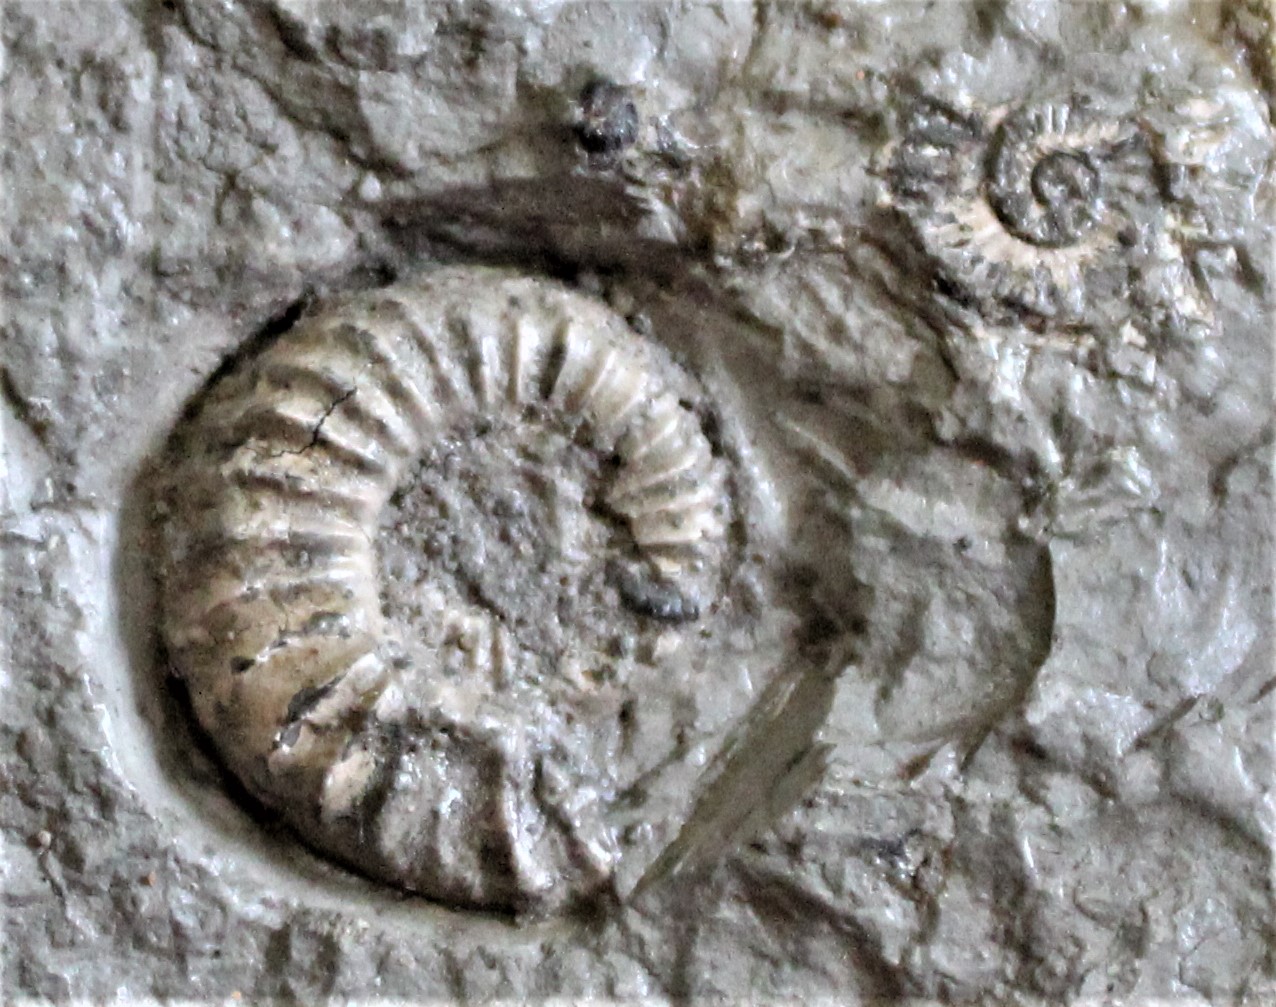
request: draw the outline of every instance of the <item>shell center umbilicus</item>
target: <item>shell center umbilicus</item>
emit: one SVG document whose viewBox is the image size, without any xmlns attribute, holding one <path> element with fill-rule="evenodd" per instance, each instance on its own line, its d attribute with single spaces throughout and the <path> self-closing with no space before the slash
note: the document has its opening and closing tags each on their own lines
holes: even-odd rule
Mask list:
<svg viewBox="0 0 1276 1007">
<path fill-rule="evenodd" d="M 1077 233 L 1087 225 L 1088 217 L 1077 219 L 1079 210 L 1084 213 L 1092 201 L 1098 197 L 1100 181 L 1098 172 L 1085 156 L 1069 151 L 1054 151 L 1044 156 L 1031 171 L 1031 187 L 1036 200 L 1056 216 L 1067 216 L 1068 222 L 1060 227 Z"/>
<path fill-rule="evenodd" d="M 491 672 L 503 686 L 560 683 L 577 675 L 607 676 L 642 628 L 620 603 L 608 576 L 609 564 L 628 550 L 630 537 L 622 522 L 598 503 L 613 464 L 595 450 L 582 445 L 565 424 L 545 414 L 523 423 L 510 420 L 485 421 L 440 440 L 425 452 L 384 508 L 378 534 L 382 608 L 394 636 L 409 654 L 431 651 L 458 675 Z"/>
</svg>

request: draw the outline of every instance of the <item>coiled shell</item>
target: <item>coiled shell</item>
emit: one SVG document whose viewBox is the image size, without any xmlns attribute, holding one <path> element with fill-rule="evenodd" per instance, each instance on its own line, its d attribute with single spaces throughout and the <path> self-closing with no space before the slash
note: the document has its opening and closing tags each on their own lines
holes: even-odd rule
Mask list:
<svg viewBox="0 0 1276 1007">
<path fill-rule="evenodd" d="M 890 201 L 911 223 L 942 278 L 958 297 L 1000 321 L 1026 314 L 1067 324 L 1085 322 L 1124 298 L 1128 271 L 1138 267 L 1138 249 L 1148 244 L 1159 202 L 1152 163 L 1136 123 L 1096 113 L 1082 96 L 1071 96 L 978 113 L 928 97 L 915 102 L 905 117 L 903 136 L 892 152 L 887 173 Z"/>
<path fill-rule="evenodd" d="M 1007 115 L 998 126 L 986 174 L 987 200 L 1008 231 L 1021 241 L 1044 248 L 1059 248 L 1076 245 L 1102 223 L 1102 178 L 1097 160 L 1101 151 L 1121 138 L 1118 124 L 1088 115 L 1083 105 L 1067 102 L 1023 107 Z"/>
<path fill-rule="evenodd" d="M 598 808 L 608 792 L 607 749 L 574 725 L 598 698 L 584 695 L 559 659 L 521 658 L 517 627 L 490 606 L 463 605 L 433 584 L 398 584 L 438 626 L 423 640 L 409 640 L 386 606 L 377 548 L 380 518 L 437 444 L 473 441 L 496 422 L 518 429 L 555 424 L 614 473 L 600 493 L 602 509 L 615 516 L 628 538 L 622 561 L 627 578 L 659 586 L 671 598 L 669 615 L 692 619 L 713 602 L 724 555 L 728 505 L 724 471 L 693 412 L 668 385 L 676 369 L 605 307 L 557 285 L 489 269 L 453 268 L 340 302 L 304 321 L 213 385 L 175 438 L 162 509 L 162 630 L 171 661 L 188 688 L 195 714 L 230 768 L 257 798 L 283 813 L 310 844 L 372 876 L 455 905 L 541 913 L 605 888 L 618 853 Z M 538 674 L 519 677 L 530 660 Z"/>
</svg>

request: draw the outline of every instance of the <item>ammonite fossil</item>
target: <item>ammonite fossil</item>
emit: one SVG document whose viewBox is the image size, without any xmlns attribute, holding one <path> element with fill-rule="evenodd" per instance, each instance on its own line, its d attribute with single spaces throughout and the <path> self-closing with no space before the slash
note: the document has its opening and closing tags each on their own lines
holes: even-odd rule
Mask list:
<svg viewBox="0 0 1276 1007">
<path fill-rule="evenodd" d="M 1072 96 L 979 113 L 926 97 L 914 103 L 906 116 L 902 140 L 894 147 L 887 172 L 890 200 L 912 224 L 942 279 L 957 297 L 995 316 L 1028 315 L 1070 325 L 1122 300 L 1129 270 L 1138 268 L 1139 251 L 1148 244 L 1159 202 L 1152 163 L 1136 123 L 1096 112 L 1082 96 Z"/>
<path fill-rule="evenodd" d="M 611 630 L 626 619 L 671 626 L 698 619 L 720 589 L 729 504 L 724 465 L 703 431 L 691 380 L 661 349 L 637 336 L 609 309 L 564 287 L 491 269 L 445 268 L 405 283 L 341 300 L 308 318 L 213 383 L 175 436 L 161 499 L 162 628 L 172 666 L 188 687 L 194 712 L 230 768 L 256 798 L 282 813 L 310 844 L 367 874 L 454 905 L 539 913 L 606 889 L 617 855 L 615 838 L 601 819 L 618 716 L 607 683 L 624 674 L 624 644 Z"/>
</svg>

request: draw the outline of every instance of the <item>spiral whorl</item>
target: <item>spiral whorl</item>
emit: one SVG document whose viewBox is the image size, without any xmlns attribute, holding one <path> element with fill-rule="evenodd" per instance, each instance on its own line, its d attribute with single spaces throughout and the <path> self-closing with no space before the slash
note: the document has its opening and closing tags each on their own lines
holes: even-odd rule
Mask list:
<svg viewBox="0 0 1276 1007">
<path fill-rule="evenodd" d="M 531 637 L 496 602 L 431 583 L 394 585 L 424 614 L 426 639 L 408 640 L 387 607 L 378 556 L 379 519 L 397 493 L 410 491 L 421 464 L 448 465 L 467 446 L 507 437 L 506 458 L 534 473 L 533 483 L 558 510 L 573 506 L 594 531 L 595 548 L 612 550 L 627 579 L 681 600 L 672 618 L 693 619 L 716 599 L 729 515 L 724 468 L 680 388 L 691 380 L 606 307 L 556 284 L 490 269 L 453 268 L 336 303 L 308 318 L 213 385 L 175 437 L 163 500 L 161 576 L 164 637 L 172 663 L 189 690 L 195 714 L 229 766 L 259 799 L 282 812 L 311 844 L 373 876 L 454 904 L 540 912 L 594 891 L 609 877 L 617 852 L 599 809 L 610 776 L 594 743 L 606 734 L 570 726 L 599 702 L 582 692 L 561 651 L 527 651 Z M 551 468 L 570 451 L 583 452 L 598 480 L 598 517 L 584 496 L 573 499 Z M 589 605 L 624 607 L 626 593 L 597 573 Z M 490 468 L 462 486 L 469 499 L 496 492 L 501 473 Z M 568 643 L 577 665 L 590 670 L 609 660 L 588 642 Z M 558 430 L 539 456 L 517 438 L 519 430 Z M 515 512 L 491 507 L 491 521 L 514 520 Z M 552 556 L 559 540 L 548 538 L 537 553 Z M 577 567 L 607 560 L 585 553 Z M 518 490 L 501 507 L 519 507 Z"/>
</svg>

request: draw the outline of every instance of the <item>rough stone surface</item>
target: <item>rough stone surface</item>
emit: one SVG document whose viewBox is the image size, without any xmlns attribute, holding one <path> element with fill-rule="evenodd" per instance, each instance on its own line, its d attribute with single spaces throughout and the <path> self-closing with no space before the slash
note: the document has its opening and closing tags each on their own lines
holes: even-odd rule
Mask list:
<svg viewBox="0 0 1276 1007">
<path fill-rule="evenodd" d="M 1270 1003 L 1275 997 L 1271 488 L 1273 239 L 1272 20 L 1261 0 L 1242 4 L 985 2 L 395 3 L 376 0 L 9 0 L 2 5 L 0 232 L 4 726 L 0 727 L 0 1001 L 347 1000 L 835 998 L 842 1003 Z M 226 359 L 286 328 L 311 302 L 451 261 L 492 263 L 567 282 L 623 314 L 704 385 L 744 480 L 762 557 L 800 601 L 810 658 L 751 684 L 749 710 L 674 761 L 686 822 L 627 901 L 594 914 L 521 924 L 403 896 L 318 858 L 234 789 L 170 683 L 157 646 L 147 476 L 179 417 Z M 943 256 L 916 229 L 934 224 L 899 195 L 891 166 L 920 99 L 996 124 L 1010 107 L 1076 94 L 1135 129 L 1154 175 L 1129 241 L 1113 243 L 1097 309 L 1061 321 L 982 290 L 995 233 L 972 235 L 969 256 Z M 620 85 L 639 113 L 633 139 L 601 160 L 579 145 L 579 97 L 601 77 Z"/>
</svg>

